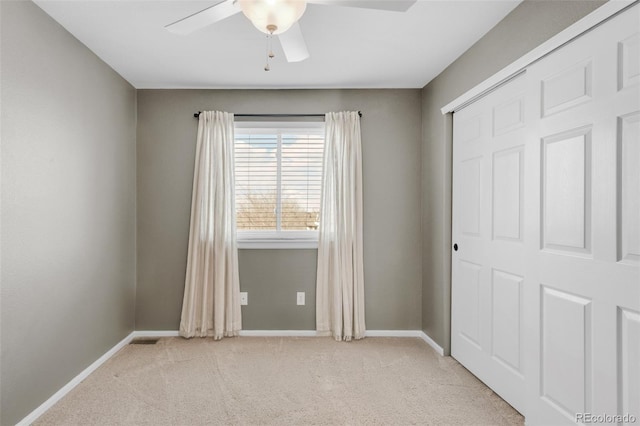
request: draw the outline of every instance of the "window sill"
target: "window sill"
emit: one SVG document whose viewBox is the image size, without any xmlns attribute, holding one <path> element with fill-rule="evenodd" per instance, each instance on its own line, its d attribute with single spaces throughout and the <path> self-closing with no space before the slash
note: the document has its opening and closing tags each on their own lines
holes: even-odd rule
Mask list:
<svg viewBox="0 0 640 426">
<path fill-rule="evenodd" d="M 237 241 L 238 249 L 318 249 L 318 240 L 272 239 L 262 239 L 240 240 Z"/>
</svg>

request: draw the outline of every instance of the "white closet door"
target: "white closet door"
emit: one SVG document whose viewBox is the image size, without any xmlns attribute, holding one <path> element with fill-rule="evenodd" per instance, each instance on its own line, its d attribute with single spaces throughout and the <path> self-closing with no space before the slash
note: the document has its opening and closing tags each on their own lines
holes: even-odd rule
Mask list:
<svg viewBox="0 0 640 426">
<path fill-rule="evenodd" d="M 454 114 L 453 235 L 454 246 L 452 272 L 452 355 L 520 412 L 524 412 L 525 390 L 523 371 L 523 289 L 525 276 L 523 223 L 525 138 L 525 76 L 520 76 L 458 112 Z"/>
<path fill-rule="evenodd" d="M 453 181 L 453 242 L 458 245 L 452 256 L 452 355 L 524 415 L 528 425 L 553 425 L 587 423 L 586 415 L 618 416 L 609 418 L 609 422 L 640 417 L 640 8 L 638 3 L 527 68 L 525 73 L 454 114 Z"/>
<path fill-rule="evenodd" d="M 639 6 L 613 18 L 528 68 L 528 97 L 534 107 L 527 111 L 528 143 L 540 154 L 525 159 L 525 169 L 532 174 L 525 187 L 527 264 L 525 274 L 530 280 L 524 294 L 526 303 L 525 326 L 527 330 L 525 359 L 528 388 L 527 424 L 575 424 L 581 413 L 633 415 L 640 420 L 640 203 L 640 113 Z"/>
</svg>

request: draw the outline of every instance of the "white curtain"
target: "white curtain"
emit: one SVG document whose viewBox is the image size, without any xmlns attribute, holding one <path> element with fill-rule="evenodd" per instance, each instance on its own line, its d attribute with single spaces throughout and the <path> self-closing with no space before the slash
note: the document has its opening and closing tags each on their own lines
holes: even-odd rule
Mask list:
<svg viewBox="0 0 640 426">
<path fill-rule="evenodd" d="M 316 330 L 323 335 L 332 335 L 335 339 L 348 341 L 363 338 L 365 334 L 363 251 L 362 167 L 360 120 L 358 112 L 326 113 L 325 149 L 323 167 L 323 186 L 320 217 L 316 297 Z"/>
<path fill-rule="evenodd" d="M 213 337 L 217 340 L 225 336 L 237 336 L 241 328 L 241 315 L 237 253 L 234 184 L 234 117 L 231 113 L 207 111 L 200 114 L 198 128 L 193 187 L 187 266 L 180 329 L 180 335 L 184 337 Z"/>
</svg>

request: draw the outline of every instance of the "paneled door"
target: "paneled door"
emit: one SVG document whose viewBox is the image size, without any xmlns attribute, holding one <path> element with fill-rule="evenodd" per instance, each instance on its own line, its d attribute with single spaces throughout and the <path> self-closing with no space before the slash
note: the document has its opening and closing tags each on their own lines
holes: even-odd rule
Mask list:
<svg viewBox="0 0 640 426">
<path fill-rule="evenodd" d="M 453 155 L 452 355 L 526 417 L 528 426 L 601 422 L 622 424 L 640 422 L 640 7 L 637 3 L 528 67 L 520 75 L 454 114 Z"/>
<path fill-rule="evenodd" d="M 525 273 L 529 281 L 524 294 L 526 303 L 525 326 L 527 330 L 525 359 L 528 388 L 527 424 L 563 424 L 586 423 L 586 415 L 633 416 L 640 422 L 640 36 L 640 6 L 635 5 L 528 68 L 528 97 L 533 107 L 527 111 L 528 143 L 540 154 L 525 159 L 525 169 L 532 174 L 525 187 L 527 262 Z M 624 423 L 613 416 L 608 423 Z"/>
<path fill-rule="evenodd" d="M 524 175 L 526 130 L 525 123 L 526 75 L 521 75 L 479 100 L 454 114 L 453 177 L 453 238 L 454 246 L 452 272 L 452 356 L 477 376 L 520 412 L 524 412 L 525 392 L 523 369 L 523 288 L 525 275 L 524 216 Z"/>
</svg>

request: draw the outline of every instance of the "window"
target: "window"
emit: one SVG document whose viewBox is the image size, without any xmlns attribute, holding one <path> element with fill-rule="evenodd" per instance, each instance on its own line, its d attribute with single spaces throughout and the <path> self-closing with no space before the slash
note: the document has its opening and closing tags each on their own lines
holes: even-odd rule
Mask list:
<svg viewBox="0 0 640 426">
<path fill-rule="evenodd" d="M 317 248 L 322 176 L 322 168 L 324 141 L 324 123 L 236 122 L 235 137 L 235 189 L 238 241 L 240 248 Z"/>
</svg>

